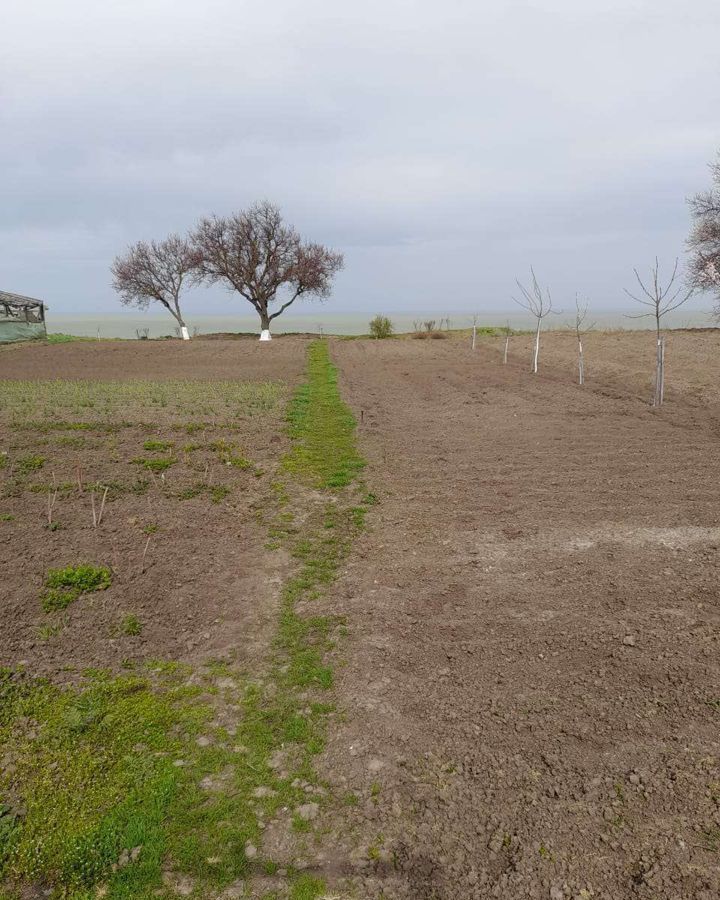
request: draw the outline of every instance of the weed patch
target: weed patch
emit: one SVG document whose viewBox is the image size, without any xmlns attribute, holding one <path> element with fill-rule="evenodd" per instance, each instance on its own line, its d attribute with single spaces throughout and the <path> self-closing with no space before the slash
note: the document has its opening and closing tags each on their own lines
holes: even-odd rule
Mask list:
<svg viewBox="0 0 720 900">
<path fill-rule="evenodd" d="M 106 567 L 97 567 L 90 565 L 85 564 L 74 567 L 72 566 L 61 569 L 51 569 L 48 573 L 45 583 L 46 589 L 41 598 L 42 607 L 45 612 L 49 612 L 64 609 L 83 594 L 105 589 L 110 586 L 112 578 L 110 570 Z"/>
<path fill-rule="evenodd" d="M 134 464 L 139 465 L 154 473 L 159 474 L 170 468 L 177 460 L 172 457 L 151 457 L 149 458 L 139 457 L 132 460 Z"/>
</svg>

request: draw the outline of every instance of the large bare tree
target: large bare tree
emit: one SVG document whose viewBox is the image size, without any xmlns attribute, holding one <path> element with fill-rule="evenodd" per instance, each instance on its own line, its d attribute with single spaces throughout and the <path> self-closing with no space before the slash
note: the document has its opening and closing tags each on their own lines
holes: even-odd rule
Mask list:
<svg viewBox="0 0 720 900">
<path fill-rule="evenodd" d="M 230 217 L 212 216 L 201 221 L 191 236 L 192 245 L 199 258 L 198 272 L 208 283 L 220 283 L 237 292 L 254 307 L 260 318 L 261 340 L 270 340 L 270 324 L 301 296 L 327 297 L 330 293 L 333 276 L 343 267 L 343 256 L 319 244 L 304 241 L 293 227 L 284 223 L 279 208 L 269 202 L 262 202 Z M 272 312 L 273 303 L 280 303 Z"/>
<path fill-rule="evenodd" d="M 656 366 L 655 387 L 653 405 L 657 407 L 662 405 L 664 398 L 664 377 L 665 341 L 662 332 L 662 320 L 664 316 L 682 306 L 695 292 L 695 287 L 685 288 L 680 284 L 676 286 L 679 260 L 675 260 L 673 271 L 665 284 L 662 279 L 657 256 L 647 284 L 641 278 L 637 269 L 633 270 L 641 292 L 634 294 L 624 288 L 626 294 L 634 301 L 649 308 L 648 312 L 627 315 L 628 318 L 641 318 L 650 317 L 655 320 L 656 336 Z"/>
<path fill-rule="evenodd" d="M 538 366 L 542 320 L 554 311 L 552 300 L 549 289 L 543 290 L 538 282 L 532 266 L 531 273 L 532 279 L 530 288 L 525 288 L 518 279 L 516 282 L 521 293 L 520 298 L 513 297 L 514 302 L 532 314 L 536 320 L 535 338 L 534 342 L 532 366 L 531 370 L 535 375 L 538 370 Z"/>
<path fill-rule="evenodd" d="M 112 263 L 113 287 L 120 295 L 122 304 L 146 309 L 152 302 L 158 302 L 170 312 L 178 323 L 183 339 L 189 340 L 189 333 L 180 309 L 180 298 L 183 287 L 197 280 L 198 255 L 186 240 L 177 235 L 172 235 L 161 242 L 149 242 L 141 241 L 129 247 L 124 255 L 118 256 Z"/>
<path fill-rule="evenodd" d="M 689 201 L 693 220 L 693 226 L 688 242 L 691 249 L 691 255 L 689 263 L 689 276 L 691 284 L 697 289 L 712 291 L 716 297 L 715 316 L 720 320 L 720 161 L 711 165 L 713 187 L 708 191 L 698 194 Z"/>
</svg>

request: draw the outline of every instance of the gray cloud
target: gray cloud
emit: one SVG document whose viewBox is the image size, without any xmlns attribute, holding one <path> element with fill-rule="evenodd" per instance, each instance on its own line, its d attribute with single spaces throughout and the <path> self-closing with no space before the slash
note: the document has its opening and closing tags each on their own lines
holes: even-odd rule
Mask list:
<svg viewBox="0 0 720 900">
<path fill-rule="evenodd" d="M 109 286 L 108 266 L 114 254 L 135 239 L 188 228 L 203 212 L 227 212 L 260 198 L 274 199 L 307 235 L 345 250 L 347 267 L 336 285 L 335 309 L 503 309 L 515 280 L 532 262 L 560 296 L 584 289 L 600 306 L 618 307 L 632 266 L 682 253 L 689 222 L 684 197 L 707 186 L 707 166 L 720 143 L 716 119 L 720 90 L 715 53 L 720 14 L 716 0 L 695 0 L 684 8 L 675 0 L 472 0 L 390 0 L 341 5 L 324 0 L 253 2 L 246 0 L 129 0 L 114 4 L 5 0 L 0 41 L 0 287 L 46 297 L 56 312 L 115 312 L 118 305 Z M 190 300 L 208 311 L 228 311 L 227 297 L 201 292 Z"/>
</svg>

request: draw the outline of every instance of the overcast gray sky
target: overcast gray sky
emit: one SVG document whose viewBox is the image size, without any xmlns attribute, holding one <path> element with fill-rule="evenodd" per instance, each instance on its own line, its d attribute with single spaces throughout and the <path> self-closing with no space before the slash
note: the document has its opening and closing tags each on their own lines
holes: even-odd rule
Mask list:
<svg viewBox="0 0 720 900">
<path fill-rule="evenodd" d="M 336 283 L 334 311 L 501 310 L 531 262 L 562 304 L 581 289 L 598 308 L 620 308 L 635 265 L 647 267 L 656 253 L 669 261 L 682 254 L 689 224 L 685 197 L 710 185 L 707 166 L 720 148 L 719 0 L 368 0 L 352 3 L 324 0 L 65 0 L 0 0 L 0 288 L 45 298 L 56 313 L 116 313 L 108 269 L 111 259 L 131 241 L 187 230 L 202 213 L 229 213 L 257 199 L 273 199 L 307 237 L 330 244 L 346 254 L 346 268 Z M 236 301 L 217 291 L 196 293 L 188 302 L 189 313 L 231 312 Z"/>
</svg>

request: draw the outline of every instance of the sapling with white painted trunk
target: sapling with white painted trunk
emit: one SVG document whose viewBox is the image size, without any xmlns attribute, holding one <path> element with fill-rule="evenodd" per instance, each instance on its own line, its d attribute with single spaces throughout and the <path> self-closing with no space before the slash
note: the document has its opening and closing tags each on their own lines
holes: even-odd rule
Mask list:
<svg viewBox="0 0 720 900">
<path fill-rule="evenodd" d="M 661 279 L 658 257 L 652 267 L 648 284 L 644 283 L 636 268 L 634 273 L 641 290 L 639 294 L 634 294 L 624 288 L 625 292 L 633 301 L 650 308 L 648 312 L 636 314 L 626 314 L 628 318 L 638 319 L 648 317 L 654 318 L 656 330 L 656 368 L 654 389 L 653 406 L 658 408 L 664 401 L 664 382 L 665 338 L 662 332 L 662 319 L 668 313 L 677 309 L 690 299 L 695 292 L 695 285 L 685 289 L 682 285 L 675 287 L 679 263 L 677 258 L 671 275 L 665 285 Z"/>
<path fill-rule="evenodd" d="M 535 335 L 531 370 L 533 374 L 537 374 L 539 357 L 541 328 L 543 319 L 554 312 L 552 299 L 548 288 L 543 289 L 539 284 L 533 268 L 531 267 L 532 282 L 529 289 L 524 287 L 518 279 L 516 282 L 521 292 L 520 299 L 513 297 L 514 302 L 533 315 L 536 321 Z"/>
<path fill-rule="evenodd" d="M 180 308 L 180 298 L 183 288 L 198 281 L 197 266 L 200 258 L 186 240 L 178 235 L 172 235 L 162 242 L 139 242 L 129 247 L 124 255 L 116 257 L 112 265 L 113 287 L 120 294 L 121 302 L 125 305 L 146 309 L 153 302 L 158 302 L 168 310 L 178 323 L 180 334 L 183 340 L 189 340 L 190 336 Z"/>
<path fill-rule="evenodd" d="M 503 364 L 507 365 L 509 346 L 509 339 L 511 334 L 511 330 L 509 320 L 506 324 L 504 329 L 505 337 L 503 356 Z"/>
<path fill-rule="evenodd" d="M 581 301 L 579 295 L 575 296 L 575 305 L 576 311 L 573 326 L 577 340 L 578 352 L 578 383 L 583 386 L 585 382 L 584 351 L 583 346 L 583 337 L 594 328 L 594 323 L 590 325 L 585 324 L 587 317 L 589 306 L 588 301 Z"/>
</svg>

